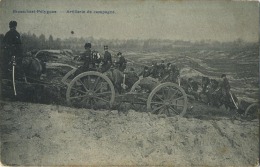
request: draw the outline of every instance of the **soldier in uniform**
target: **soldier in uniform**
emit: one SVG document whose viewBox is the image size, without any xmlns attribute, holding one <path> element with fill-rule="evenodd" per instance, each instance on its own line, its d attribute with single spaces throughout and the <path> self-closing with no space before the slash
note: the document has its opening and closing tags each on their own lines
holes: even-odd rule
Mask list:
<svg viewBox="0 0 260 167">
<path fill-rule="evenodd" d="M 3 39 L 3 56 L 2 67 L 2 71 L 4 74 L 9 76 L 8 74 L 12 69 L 13 62 L 15 66 L 16 64 L 16 68 L 19 73 L 19 74 L 23 74 L 22 65 L 22 58 L 23 60 L 22 51 L 22 43 L 20 38 L 20 34 L 16 31 L 17 23 L 16 21 L 10 21 L 9 23 L 9 27 L 10 29 L 5 35 Z"/>
<path fill-rule="evenodd" d="M 91 62 L 91 58 L 92 54 L 91 49 L 91 43 L 85 43 L 84 48 L 85 48 L 85 52 L 81 55 L 81 58 L 84 62 L 84 64 L 78 68 L 76 72 L 75 71 L 75 75 L 77 75 L 83 72 L 88 71 L 89 71 L 90 66 Z"/>
<path fill-rule="evenodd" d="M 191 78 L 188 78 L 188 92 L 187 93 L 194 96 L 195 100 L 198 100 L 199 99 L 198 90 L 199 86 L 198 88 L 198 83 Z"/>
<path fill-rule="evenodd" d="M 117 55 L 119 59 L 117 63 L 116 61 L 116 66 L 118 67 L 121 72 L 123 72 L 126 68 L 127 61 L 126 60 L 124 57 L 124 55 L 123 57 L 121 52 L 118 52 Z"/>
<path fill-rule="evenodd" d="M 140 76 L 142 76 L 144 78 L 150 76 L 151 74 L 148 67 L 146 65 L 143 70 L 139 75 Z"/>
<path fill-rule="evenodd" d="M 111 66 L 112 62 L 112 58 L 111 54 L 108 50 L 108 46 L 106 45 L 105 44 L 104 49 L 105 51 L 103 60 L 102 71 L 104 72 L 108 70 L 109 70 L 109 69 Z"/>
<path fill-rule="evenodd" d="M 159 78 L 159 75 L 158 70 L 159 72 L 159 67 L 155 61 L 153 62 L 152 63 L 152 67 L 150 69 L 151 77 L 155 78 Z"/>
<path fill-rule="evenodd" d="M 226 76 L 226 74 L 222 74 L 221 76 L 222 80 L 220 83 L 220 88 L 222 96 L 222 100 L 228 100 L 230 97 L 230 90 L 231 88 L 228 80 Z"/>
<path fill-rule="evenodd" d="M 169 76 L 166 80 L 170 82 L 177 83 L 178 79 L 179 75 L 180 77 L 180 72 L 176 65 L 172 64 L 168 64 L 167 67 L 168 65 L 167 70 L 167 74 L 169 74 Z"/>
<path fill-rule="evenodd" d="M 164 60 L 161 60 L 160 64 L 158 66 L 158 73 L 160 80 L 165 76 L 166 71 L 166 67 L 164 63 Z"/>
</svg>

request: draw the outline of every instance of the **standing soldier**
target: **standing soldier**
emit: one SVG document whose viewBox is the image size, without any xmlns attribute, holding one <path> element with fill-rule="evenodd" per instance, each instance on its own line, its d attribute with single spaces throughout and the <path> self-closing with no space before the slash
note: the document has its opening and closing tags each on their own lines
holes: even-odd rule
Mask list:
<svg viewBox="0 0 260 167">
<path fill-rule="evenodd" d="M 2 67 L 2 71 L 5 76 L 12 70 L 12 66 L 15 64 L 20 74 L 23 74 L 22 67 L 22 45 L 20 37 L 20 34 L 16 31 L 17 23 L 16 21 L 10 21 L 9 23 L 9 27 L 10 29 L 5 35 L 3 39 L 3 56 Z"/>
<path fill-rule="evenodd" d="M 238 100 L 236 96 L 232 93 L 231 92 L 231 87 L 225 73 L 221 75 L 222 81 L 220 84 L 220 88 L 222 96 L 220 99 L 221 102 L 224 103 L 224 104 L 226 108 L 230 108 L 231 109 L 235 107 L 237 110 L 238 108 Z"/>
<path fill-rule="evenodd" d="M 220 82 L 220 88 L 222 95 L 222 100 L 225 101 L 223 100 L 228 100 L 230 97 L 230 90 L 231 88 L 228 80 L 226 76 L 226 74 L 222 74 L 221 76 L 222 80 L 222 82 Z"/>
<path fill-rule="evenodd" d="M 104 49 L 105 51 L 104 56 L 102 68 L 103 73 L 104 72 L 108 70 L 109 70 L 110 66 L 111 68 L 112 60 L 111 54 L 108 50 L 108 46 L 106 45 L 105 44 Z"/>
<path fill-rule="evenodd" d="M 118 52 L 117 55 L 119 59 L 118 62 L 115 63 L 117 64 L 120 71 L 122 72 L 126 69 L 126 65 L 127 63 L 125 57 L 124 59 L 124 55 L 123 57 L 121 52 Z"/>
</svg>

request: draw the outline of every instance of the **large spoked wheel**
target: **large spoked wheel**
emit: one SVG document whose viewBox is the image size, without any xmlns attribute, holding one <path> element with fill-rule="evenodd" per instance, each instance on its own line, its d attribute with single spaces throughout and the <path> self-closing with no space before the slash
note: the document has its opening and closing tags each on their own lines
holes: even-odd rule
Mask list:
<svg viewBox="0 0 260 167">
<path fill-rule="evenodd" d="M 251 119 L 255 119 L 259 117 L 259 104 L 258 103 L 254 103 L 250 105 L 249 105 L 246 110 L 244 114 L 245 118 L 249 119 L 253 120 Z"/>
<path fill-rule="evenodd" d="M 182 116 L 186 113 L 187 107 L 187 95 L 183 89 L 176 84 L 174 83 L 167 82 L 162 84 L 161 84 L 154 88 L 153 90 L 149 95 L 147 102 L 147 110 L 154 114 L 164 114 L 170 117 L 175 116 L 177 115 Z"/>
<path fill-rule="evenodd" d="M 85 72 L 80 74 L 73 79 L 70 83 L 67 89 L 66 95 L 66 99 L 68 104 L 75 107 L 88 108 L 95 108 L 93 109 L 102 108 L 108 108 L 112 107 L 113 104 L 115 99 L 115 90 L 113 85 L 109 78 L 101 73 L 93 71 L 88 71 L 90 72 Z"/>
<path fill-rule="evenodd" d="M 130 92 L 134 92 L 141 91 L 141 89 L 145 89 L 141 87 L 140 84 L 140 83 L 145 82 L 147 82 L 149 80 L 151 86 L 151 84 L 158 85 L 161 83 L 157 80 L 151 77 L 146 77 L 141 79 L 140 79 L 134 83 L 134 84 L 131 88 Z"/>
</svg>

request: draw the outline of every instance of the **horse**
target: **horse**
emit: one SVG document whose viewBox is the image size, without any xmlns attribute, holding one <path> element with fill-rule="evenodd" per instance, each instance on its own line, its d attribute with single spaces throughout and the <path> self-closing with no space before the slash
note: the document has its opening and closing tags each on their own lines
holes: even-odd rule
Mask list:
<svg viewBox="0 0 260 167">
<path fill-rule="evenodd" d="M 44 91 L 44 86 L 39 84 L 40 82 L 40 78 L 43 73 L 45 73 L 46 69 L 46 64 L 35 57 L 29 56 L 31 57 L 27 57 L 23 58 L 22 65 L 23 71 L 26 77 L 26 83 L 27 81 L 30 83 L 37 83 L 26 87 L 26 96 L 28 100 L 36 102 L 42 101 L 42 95 Z"/>
<path fill-rule="evenodd" d="M 37 58 L 33 57 L 24 57 L 22 63 L 22 67 L 26 77 L 30 80 L 34 81 L 39 80 L 41 75 L 45 72 L 46 68 L 46 65 L 41 61 Z"/>
</svg>

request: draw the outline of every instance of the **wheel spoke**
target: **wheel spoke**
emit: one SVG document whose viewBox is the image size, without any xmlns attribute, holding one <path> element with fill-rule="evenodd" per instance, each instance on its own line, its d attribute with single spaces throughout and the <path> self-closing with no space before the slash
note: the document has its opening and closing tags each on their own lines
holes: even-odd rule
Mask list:
<svg viewBox="0 0 260 167">
<path fill-rule="evenodd" d="M 171 106 L 183 107 L 184 105 L 172 104 L 168 105 Z"/>
<path fill-rule="evenodd" d="M 111 91 L 107 92 L 104 92 L 96 93 L 96 96 L 98 96 L 106 94 L 111 94 Z"/>
<path fill-rule="evenodd" d="M 94 98 L 98 99 L 105 102 L 109 103 L 109 101 L 105 99 L 95 96 Z"/>
<path fill-rule="evenodd" d="M 151 104 L 158 104 L 163 105 L 165 103 L 161 102 L 151 102 Z"/>
<path fill-rule="evenodd" d="M 95 93 L 99 91 L 99 89 L 100 91 L 103 86 L 101 83 L 98 88 L 95 90 L 94 91 Z"/>
<path fill-rule="evenodd" d="M 86 91 L 89 91 L 89 89 L 87 89 L 87 88 L 83 82 L 82 83 L 81 79 L 79 79 L 80 82 Z"/>
<path fill-rule="evenodd" d="M 162 114 L 165 110 L 165 106 L 163 106 L 159 111 L 158 115 Z"/>
<path fill-rule="evenodd" d="M 174 107 L 169 106 L 172 111 L 176 114 L 178 114 L 180 113 L 173 108 Z"/>
<path fill-rule="evenodd" d="M 172 101 L 176 101 L 181 99 L 185 97 L 183 96 L 181 96 L 177 98 L 172 100 Z"/>
<path fill-rule="evenodd" d="M 163 107 L 165 106 L 163 105 L 160 106 L 152 110 L 152 114 L 153 113 L 158 110 L 162 108 Z"/>
<path fill-rule="evenodd" d="M 162 89 L 162 91 L 163 97 L 167 98 L 165 91 L 165 89 Z"/>
<path fill-rule="evenodd" d="M 154 95 L 157 97 L 162 101 L 165 101 L 163 99 L 156 94 Z"/>
<path fill-rule="evenodd" d="M 97 86 L 100 79 L 100 77 L 97 77 L 97 79 L 95 81 L 93 90 L 95 90 Z"/>
<path fill-rule="evenodd" d="M 80 95 L 82 96 L 77 96 L 69 97 L 69 99 L 73 99 L 86 97 L 88 95 Z"/>
<path fill-rule="evenodd" d="M 83 91 L 72 87 L 71 89 L 78 90 L 76 91 L 86 94 L 84 93 L 88 93 Z"/>
</svg>

